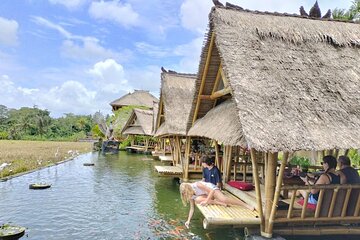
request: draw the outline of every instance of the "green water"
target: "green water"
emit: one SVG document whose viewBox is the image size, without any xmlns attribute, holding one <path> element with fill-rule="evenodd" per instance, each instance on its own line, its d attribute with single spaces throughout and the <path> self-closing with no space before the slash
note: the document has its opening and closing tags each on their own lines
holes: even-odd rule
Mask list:
<svg viewBox="0 0 360 240">
<path fill-rule="evenodd" d="M 26 234 L 22 239 L 34 239 L 38 240 L 47 239 L 157 239 L 242 239 L 242 229 L 224 228 L 205 231 L 202 227 L 202 215 L 196 210 L 190 230 L 184 228 L 184 223 L 187 217 L 188 209 L 182 205 L 178 191 L 179 185 L 177 181 L 171 178 L 158 177 L 153 166 L 163 164 L 158 161 L 149 160 L 151 156 L 131 154 L 121 152 L 117 155 L 100 155 L 96 153 L 82 155 L 74 160 L 15 178 L 0 183 L 0 223 L 11 223 L 27 227 Z M 43 190 L 31 190 L 27 188 L 30 183 L 44 182 L 52 184 L 51 188 Z M 95 163 L 95 166 L 83 166 L 84 163 Z"/>
</svg>

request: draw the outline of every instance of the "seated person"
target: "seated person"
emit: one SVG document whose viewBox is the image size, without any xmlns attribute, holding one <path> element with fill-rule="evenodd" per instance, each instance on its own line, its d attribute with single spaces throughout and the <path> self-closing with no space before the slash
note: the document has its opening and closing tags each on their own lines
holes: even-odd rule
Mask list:
<svg viewBox="0 0 360 240">
<path fill-rule="evenodd" d="M 358 173 L 351 165 L 350 159 L 346 156 L 340 156 L 338 159 L 338 163 L 340 168 L 339 173 L 340 171 L 343 175 L 343 179 L 342 183 L 353 184 L 359 184 L 360 182 L 360 178 Z"/>
<path fill-rule="evenodd" d="M 323 163 L 322 161 L 323 168 L 325 172 L 318 178 L 314 184 L 310 183 L 309 182 L 309 177 L 307 176 L 301 179 L 308 185 L 313 185 L 334 184 L 340 184 L 340 174 L 335 171 L 337 164 L 336 158 L 330 155 L 323 157 Z M 313 204 L 317 204 L 318 199 L 320 190 L 318 189 L 311 189 L 308 200 L 308 203 Z M 300 194 L 304 197 L 306 196 L 306 190 L 299 190 Z"/>
<path fill-rule="evenodd" d="M 214 165 L 215 160 L 213 157 L 211 158 L 207 156 L 203 156 L 202 159 L 203 172 L 202 173 L 203 177 L 202 181 L 207 182 L 209 182 L 215 185 L 216 185 L 220 190 L 222 186 L 222 182 L 220 170 Z"/>
</svg>

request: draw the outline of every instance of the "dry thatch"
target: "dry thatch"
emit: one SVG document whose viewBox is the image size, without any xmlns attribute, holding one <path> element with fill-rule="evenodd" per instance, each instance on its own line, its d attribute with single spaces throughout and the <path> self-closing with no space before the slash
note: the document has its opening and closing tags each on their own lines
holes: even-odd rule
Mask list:
<svg viewBox="0 0 360 240">
<path fill-rule="evenodd" d="M 215 33 L 215 49 L 213 50 L 203 94 L 207 94 L 211 91 L 216 74 L 217 68 L 221 61 L 225 75 L 229 82 L 237 108 L 238 116 L 247 145 L 256 149 L 266 151 L 318 150 L 338 148 L 360 148 L 360 24 L 331 21 L 322 21 L 295 17 L 281 16 L 220 8 L 213 8 L 210 17 L 210 30 L 203 49 L 196 86 L 196 96 L 199 92 L 200 80 L 204 70 L 206 56 L 209 50 L 210 36 Z M 202 100 L 199 110 L 198 118 L 203 117 L 211 108 L 211 102 Z"/>
<path fill-rule="evenodd" d="M 168 72 L 163 72 L 161 75 L 161 87 L 160 104 L 162 104 L 164 118 L 159 118 L 161 126 L 156 131 L 155 136 L 174 135 L 186 135 L 187 122 L 188 120 L 193 98 L 195 83 L 196 76 L 192 74 L 184 74 Z M 160 110 L 158 114 L 161 114 Z M 158 122 L 156 126 L 158 126 Z"/>
<path fill-rule="evenodd" d="M 135 90 L 133 93 L 129 93 L 117 99 L 110 103 L 111 107 L 112 105 L 113 110 L 116 110 L 124 106 L 131 106 L 129 105 L 138 106 L 144 106 L 150 108 L 154 107 L 153 106 L 153 101 L 157 101 L 159 100 L 147 91 L 143 90 Z"/>
<path fill-rule="evenodd" d="M 122 134 L 125 135 L 152 135 L 152 125 L 153 111 L 151 110 L 133 109 L 133 110 L 129 118 L 124 126 L 122 130 Z"/>
<path fill-rule="evenodd" d="M 199 119 L 195 122 L 193 127 L 189 130 L 188 135 L 191 136 L 195 136 L 204 137 L 208 138 L 213 139 L 225 145 L 246 145 L 246 142 L 244 142 L 241 124 L 238 117 L 238 113 L 236 109 L 236 104 L 231 100 L 227 100 L 209 111 L 203 118 Z"/>
<path fill-rule="evenodd" d="M 159 108 L 159 101 L 154 101 L 153 104 L 153 112 L 152 127 L 152 135 L 156 134 L 155 133 L 156 125 L 156 119 L 158 114 Z"/>
</svg>

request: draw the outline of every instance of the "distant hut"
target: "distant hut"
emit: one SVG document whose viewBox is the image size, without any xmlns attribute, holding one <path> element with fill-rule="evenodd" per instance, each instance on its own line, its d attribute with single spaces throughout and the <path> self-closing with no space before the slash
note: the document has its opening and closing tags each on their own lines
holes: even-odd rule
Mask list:
<svg viewBox="0 0 360 240">
<path fill-rule="evenodd" d="M 125 106 L 143 106 L 147 107 L 150 109 L 154 108 L 153 107 L 153 103 L 154 101 L 158 101 L 159 100 L 147 91 L 143 90 L 136 90 L 132 93 L 129 93 L 115 100 L 110 103 L 111 106 L 113 111 L 115 111 Z"/>
<path fill-rule="evenodd" d="M 187 124 L 193 99 L 196 75 L 192 74 L 186 74 L 169 71 L 169 72 L 161 72 L 161 90 L 158 113 L 155 124 L 155 132 L 154 136 L 158 138 L 171 139 L 172 147 L 172 155 L 175 165 L 181 163 L 182 151 L 182 145 L 184 142 L 180 140 L 186 138 Z"/>
<path fill-rule="evenodd" d="M 153 142 L 151 141 L 152 135 L 152 126 L 153 114 L 153 110 L 148 110 L 138 109 L 134 108 L 129 118 L 125 124 L 122 130 L 122 135 L 129 136 L 133 136 L 131 146 L 126 148 L 128 149 L 126 150 L 133 151 L 148 152 L 148 150 L 153 148 Z M 143 141 L 139 142 L 135 142 L 135 136 L 143 136 Z"/>
<path fill-rule="evenodd" d="M 211 207 L 202 211 L 205 217 L 204 227 L 214 224 L 229 224 L 241 226 L 256 224 L 260 225 L 261 234 L 266 237 L 271 237 L 273 232 L 287 235 L 336 234 L 360 234 L 360 225 L 345 225 L 354 222 L 360 223 L 359 211 L 360 207 L 359 195 L 350 201 L 352 194 L 359 191 L 359 186 L 339 185 L 321 186 L 319 201 L 315 211 L 310 211 L 306 208 L 307 198 L 301 208 L 297 210 L 294 193 L 286 210 L 278 209 L 280 192 L 287 190 L 295 191 L 302 188 L 298 186 L 283 186 L 282 178 L 289 153 L 299 150 L 310 150 L 325 151 L 329 154 L 334 154 L 341 149 L 360 148 L 360 25 L 346 22 L 310 19 L 286 14 L 266 13 L 243 10 L 239 7 L 227 5 L 229 7 L 214 7 L 209 16 L 209 31 L 202 51 L 193 105 L 189 122 L 189 135 L 207 137 L 217 140 L 223 144 L 225 149 L 223 158 L 225 181 L 229 181 L 232 161 L 237 161 L 234 149 L 241 147 L 250 150 L 255 191 L 254 198 L 242 199 L 250 204 L 254 204 L 257 210 L 257 217 L 243 210 L 242 215 L 217 219 L 217 214 L 209 216 Z M 265 186 L 260 187 L 257 161 L 259 156 L 264 156 L 266 165 Z M 276 171 L 279 151 L 283 154 L 277 178 Z M 348 215 L 350 205 L 357 209 Z M 314 187 L 304 186 L 307 191 Z M 330 198 L 326 197 L 330 190 Z M 225 184 L 226 190 L 230 188 Z M 347 223 L 342 225 L 338 222 Z"/>
</svg>

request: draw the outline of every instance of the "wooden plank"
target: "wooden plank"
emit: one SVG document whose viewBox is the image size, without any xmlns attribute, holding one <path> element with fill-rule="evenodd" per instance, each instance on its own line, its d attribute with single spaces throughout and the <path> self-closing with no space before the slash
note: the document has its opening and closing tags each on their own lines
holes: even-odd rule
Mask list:
<svg viewBox="0 0 360 240">
<path fill-rule="evenodd" d="M 232 206 L 224 207 L 226 206 L 215 205 L 201 206 L 200 204 L 196 204 L 197 207 L 203 215 L 205 219 L 204 220 L 204 228 L 207 228 L 211 225 L 219 226 L 222 225 L 235 225 L 240 227 L 244 226 L 255 225 L 260 225 L 260 219 L 256 211 L 252 211 L 242 206 Z M 232 198 L 237 198 L 227 191 L 222 191 L 225 195 Z"/>
<path fill-rule="evenodd" d="M 169 176 L 181 176 L 183 172 L 181 168 L 182 167 L 176 166 L 155 166 L 155 170 L 160 174 L 158 175 Z"/>
<path fill-rule="evenodd" d="M 161 155 L 163 156 L 159 156 L 160 161 L 163 162 L 172 162 L 173 161 L 173 157 L 171 156 Z"/>
</svg>

